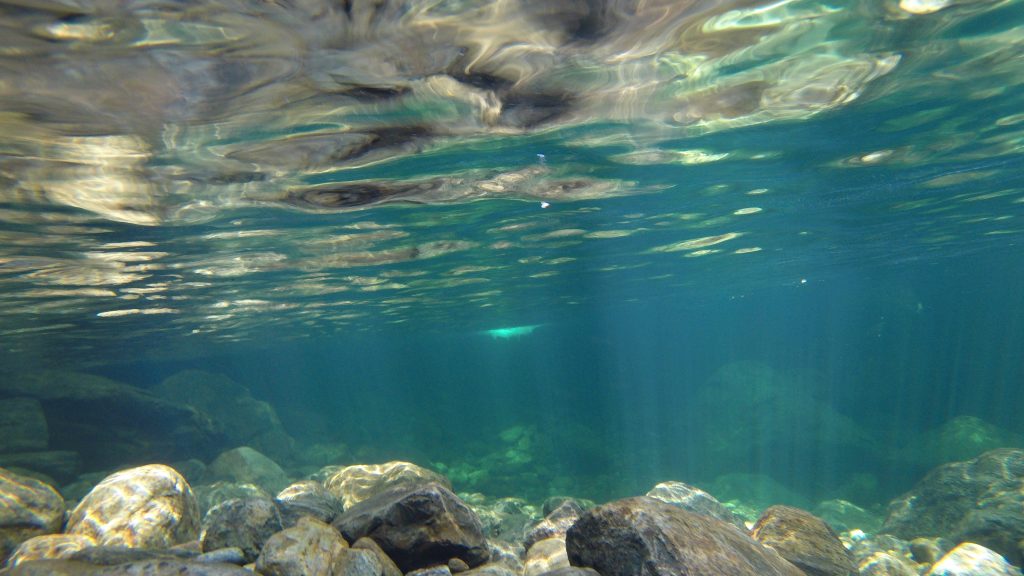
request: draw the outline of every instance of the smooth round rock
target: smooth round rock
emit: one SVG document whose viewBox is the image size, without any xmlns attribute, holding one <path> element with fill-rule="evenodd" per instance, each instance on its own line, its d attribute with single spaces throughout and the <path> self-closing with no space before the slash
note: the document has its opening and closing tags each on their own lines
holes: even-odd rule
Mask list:
<svg viewBox="0 0 1024 576">
<path fill-rule="evenodd" d="M 287 576 L 328 575 L 333 574 L 333 566 L 340 561 L 342 555 L 348 547 L 347 543 L 335 528 L 315 518 L 303 517 L 293 527 L 287 528 L 271 536 L 266 542 L 256 562 L 256 570 L 265 576 Z"/>
<path fill-rule="evenodd" d="M 408 462 L 392 461 L 383 464 L 375 465 L 355 465 L 344 467 L 326 478 L 325 485 L 329 492 L 341 500 L 345 509 L 378 494 L 395 489 L 419 487 L 432 482 L 438 483 L 451 491 L 451 485 L 447 478 L 435 472 Z"/>
<path fill-rule="evenodd" d="M 775 551 L 762 545 L 734 526 L 717 519 L 693 513 L 653 498 L 644 496 L 615 501 L 586 511 L 567 533 L 566 544 L 569 561 L 574 566 L 595 568 L 602 576 L 678 576 L 684 574 L 707 576 L 805 576 L 800 570 L 786 561 Z"/>
<path fill-rule="evenodd" d="M 523 576 L 539 576 L 557 569 L 570 566 L 564 538 L 548 538 L 536 542 L 528 549 L 524 565 Z"/>
<path fill-rule="evenodd" d="M 86 536 L 69 534 L 47 534 L 34 537 L 21 543 L 7 561 L 9 566 L 15 566 L 23 562 L 36 560 L 51 559 L 64 559 L 85 548 L 91 547 L 96 545 L 95 541 Z"/>
<path fill-rule="evenodd" d="M 766 509 L 751 531 L 751 536 L 756 540 L 776 550 L 785 559 L 796 566 L 809 576 L 855 576 L 857 572 L 856 565 L 852 556 L 839 539 L 835 532 L 823 521 L 807 511 L 792 507 L 778 505 Z"/>
<path fill-rule="evenodd" d="M 1021 571 L 1009 563 L 997 553 L 989 549 L 974 543 L 962 543 L 952 550 L 931 567 L 925 576 L 1021 576 Z"/>
<path fill-rule="evenodd" d="M 65 507 L 63 498 L 50 486 L 36 479 L 14 473 L 4 468 L 0 468 L 0 565 L 19 544 L 36 536 L 59 532 L 64 518 Z"/>
<path fill-rule="evenodd" d="M 272 501 L 258 498 L 228 500 L 216 506 L 209 511 L 203 521 L 200 539 L 203 552 L 228 547 L 236 547 L 242 550 L 247 563 L 256 561 L 265 543 L 276 533 L 282 530 L 281 518 L 276 506 Z"/>
<path fill-rule="evenodd" d="M 101 545 L 118 545 L 143 548 L 167 548 L 196 538 L 198 534 L 199 514 L 197 501 L 185 479 L 175 470 L 167 466 L 156 464 L 129 469 L 108 476 L 89 492 L 72 512 L 67 525 L 67 533 L 88 536 Z"/>
</svg>

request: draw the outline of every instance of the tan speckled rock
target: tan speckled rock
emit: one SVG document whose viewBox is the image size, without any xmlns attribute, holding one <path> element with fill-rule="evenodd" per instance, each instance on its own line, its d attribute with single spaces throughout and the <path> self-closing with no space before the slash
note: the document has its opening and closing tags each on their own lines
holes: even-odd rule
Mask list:
<svg viewBox="0 0 1024 576">
<path fill-rule="evenodd" d="M 1022 572 L 997 553 L 981 545 L 965 542 L 957 546 L 931 567 L 925 576 L 1020 576 Z"/>
<path fill-rule="evenodd" d="M 85 548 L 95 546 L 95 541 L 87 536 L 71 534 L 48 534 L 34 537 L 20 544 L 8 560 L 8 566 L 15 566 L 22 562 L 47 559 L 63 559 Z"/>
<path fill-rule="evenodd" d="M 90 491 L 74 510 L 69 518 L 66 533 L 89 536 L 102 545 L 119 545 L 142 548 L 167 548 L 198 537 L 199 513 L 196 499 L 184 478 L 172 468 L 158 464 L 143 466 L 115 473 L 106 478 Z"/>
<path fill-rule="evenodd" d="M 394 488 L 409 488 L 418 487 L 434 481 L 451 490 L 451 485 L 447 478 L 437 473 L 408 462 L 394 461 L 377 465 L 354 465 L 343 468 L 326 479 L 325 486 L 336 497 L 341 499 L 346 509 L 373 496 Z"/>
<path fill-rule="evenodd" d="M 524 576 L 539 576 L 557 569 L 571 566 L 566 551 L 565 539 L 561 538 L 548 538 L 537 541 L 528 549 L 524 566 Z"/>
<path fill-rule="evenodd" d="M 266 576 L 277 576 L 330 575 L 335 573 L 334 568 L 348 548 L 348 544 L 337 530 L 324 522 L 308 516 L 300 518 L 294 526 L 283 530 L 270 537 L 265 544 L 256 562 L 257 571 Z"/>
<path fill-rule="evenodd" d="M 766 509 L 751 531 L 751 536 L 761 543 L 774 549 L 784 558 L 809 576 L 854 576 L 858 573 L 853 557 L 843 545 L 833 530 L 823 521 L 807 511 L 793 507 L 777 505 Z"/>
<path fill-rule="evenodd" d="M 62 497 L 50 486 L 38 480 L 0 468 L 0 565 L 20 543 L 33 537 L 59 531 L 64 517 L 65 507 Z"/>
</svg>

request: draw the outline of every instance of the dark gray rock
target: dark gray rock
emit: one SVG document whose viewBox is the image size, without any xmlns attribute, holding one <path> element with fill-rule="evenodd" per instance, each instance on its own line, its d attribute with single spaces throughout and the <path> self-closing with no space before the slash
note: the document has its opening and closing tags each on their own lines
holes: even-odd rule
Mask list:
<svg viewBox="0 0 1024 576">
<path fill-rule="evenodd" d="M 0 467 L 0 566 L 18 545 L 32 537 L 59 532 L 64 519 L 65 505 L 61 496 L 51 487 L 38 480 L 16 474 Z"/>
<path fill-rule="evenodd" d="M 696 487 L 677 481 L 661 482 L 650 490 L 646 495 L 695 513 L 719 519 L 734 525 L 742 530 L 746 530 L 743 520 L 734 514 L 710 494 Z"/>
<path fill-rule="evenodd" d="M 1024 450 L 1006 448 L 991 451 L 971 460 L 947 464 L 931 470 L 911 491 L 890 503 L 889 514 L 881 531 L 909 540 L 919 537 L 943 537 L 955 543 L 972 542 L 989 548 L 1002 555 L 1013 564 L 1021 565 L 1024 560 L 1021 549 L 1017 543 L 1024 539 Z"/>
<path fill-rule="evenodd" d="M 255 562 L 268 538 L 283 529 L 279 512 L 273 501 L 259 498 L 229 500 L 211 509 L 203 520 L 200 539 L 203 551 L 210 551 L 227 547 L 238 547 L 243 551 L 246 563 Z"/>
<path fill-rule="evenodd" d="M 0 453 L 35 451 L 45 451 L 48 447 L 48 431 L 45 416 L 39 401 L 33 398 L 8 398 L 0 402 Z"/>
<path fill-rule="evenodd" d="M 31 373 L 0 379 L 0 399 L 16 397 L 37 399 L 42 407 L 49 431 L 49 446 L 51 450 L 76 452 L 87 469 L 100 469 L 121 466 L 126 462 L 174 460 L 191 457 L 207 458 L 223 441 L 222 431 L 211 419 L 189 406 L 161 398 L 147 391 L 102 377 L 80 373 L 52 370 Z M 61 479 L 58 475 L 45 470 L 40 470 Z"/>
<path fill-rule="evenodd" d="M 774 549 L 785 559 L 809 576 L 855 576 L 857 572 L 856 564 L 852 556 L 843 545 L 836 534 L 825 522 L 806 511 L 786 506 L 772 506 L 765 510 L 751 532 L 752 538 Z"/>
<path fill-rule="evenodd" d="M 682 574 L 699 574 L 703 576 L 804 576 L 802 572 L 771 549 L 763 546 L 732 525 L 716 519 L 693 513 L 650 497 L 637 497 L 617 501 L 586 511 L 567 533 L 567 552 L 572 566 L 592 567 L 604 576 L 678 576 Z"/>
<path fill-rule="evenodd" d="M 549 538 L 564 538 L 567 531 L 579 518 L 583 511 L 579 504 L 572 500 L 568 500 L 549 513 L 546 517 L 529 530 L 524 537 L 523 545 L 528 551 L 535 542 Z"/>
<path fill-rule="evenodd" d="M 281 512 L 283 524 L 287 527 L 294 525 L 301 517 L 309 516 L 326 523 L 332 522 L 342 511 L 341 501 L 327 491 L 323 484 L 314 480 L 303 480 L 290 485 L 277 494 L 276 501 Z"/>
<path fill-rule="evenodd" d="M 448 489 L 436 482 L 411 488 L 401 488 L 376 495 L 353 506 L 336 519 L 334 523 L 349 542 L 364 537 L 371 537 L 404 572 L 448 562 L 453 557 L 461 558 L 473 567 L 488 561 L 489 556 L 480 521 L 470 508 Z"/>
<path fill-rule="evenodd" d="M 224 432 L 227 444 L 233 446 L 249 446 L 273 458 L 284 461 L 291 457 L 295 441 L 287 434 L 274 408 L 266 402 L 254 399 L 247 388 L 223 375 L 197 370 L 187 370 L 173 375 L 151 390 L 154 394 L 171 401 L 189 405 L 219 423 Z"/>
</svg>

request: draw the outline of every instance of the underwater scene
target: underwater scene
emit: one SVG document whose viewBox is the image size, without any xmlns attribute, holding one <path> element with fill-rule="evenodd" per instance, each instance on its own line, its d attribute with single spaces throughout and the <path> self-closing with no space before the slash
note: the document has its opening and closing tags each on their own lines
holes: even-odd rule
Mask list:
<svg viewBox="0 0 1024 576">
<path fill-rule="evenodd" d="M 273 0 L 0 0 L 0 575 L 269 576 L 1021 576 L 1024 541 L 1024 0 Z"/>
</svg>

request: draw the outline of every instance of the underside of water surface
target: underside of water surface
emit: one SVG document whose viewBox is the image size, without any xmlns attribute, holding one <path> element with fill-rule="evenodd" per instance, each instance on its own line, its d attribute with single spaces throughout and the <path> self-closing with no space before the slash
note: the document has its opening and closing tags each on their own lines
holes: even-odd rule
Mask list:
<svg viewBox="0 0 1024 576">
<path fill-rule="evenodd" d="M 865 531 L 882 525 L 889 505 L 937 466 L 1024 444 L 1024 3 L 1014 0 L 747 1 L 307 0 L 248 2 L 22 0 L 0 5 L 0 466 L 43 477 L 74 501 L 111 471 L 148 463 L 176 464 L 196 487 L 238 480 L 209 466 L 221 453 L 245 445 L 271 458 L 291 480 L 322 476 L 325 467 L 407 461 L 442 474 L 459 494 L 540 503 L 565 495 L 600 503 L 643 493 L 671 479 L 702 487 L 746 519 L 779 502 L 827 514 L 838 500 L 857 506 Z"/>
</svg>

